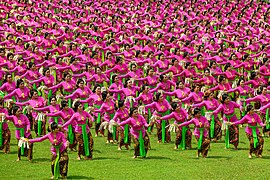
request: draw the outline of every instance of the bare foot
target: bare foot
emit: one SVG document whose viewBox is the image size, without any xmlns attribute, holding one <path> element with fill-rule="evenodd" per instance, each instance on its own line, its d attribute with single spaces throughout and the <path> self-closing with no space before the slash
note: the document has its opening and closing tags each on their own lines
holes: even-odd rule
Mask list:
<svg viewBox="0 0 270 180">
<path fill-rule="evenodd" d="M 250 153 L 249 156 L 250 160 L 252 157 L 252 155 Z"/>
<path fill-rule="evenodd" d="M 77 160 L 81 160 L 81 157 L 78 157 Z"/>
<path fill-rule="evenodd" d="M 138 157 L 136 156 L 131 157 L 134 159 Z"/>
<path fill-rule="evenodd" d="M 98 134 L 95 134 L 95 137 L 98 137 Z"/>
<path fill-rule="evenodd" d="M 262 158 L 262 155 L 258 155 L 258 158 Z"/>
<path fill-rule="evenodd" d="M 16 161 L 18 161 L 16 162 L 20 161 L 20 159 L 19 157 Z"/>
<path fill-rule="evenodd" d="M 49 179 L 54 179 L 54 176 L 53 176 Z"/>
<path fill-rule="evenodd" d="M 178 149 L 178 147 L 176 145 L 174 149 Z"/>
<path fill-rule="evenodd" d="M 121 147 L 118 147 L 118 150 L 121 151 L 122 150 Z"/>
<path fill-rule="evenodd" d="M 107 140 L 106 143 L 107 144 L 111 143 Z"/>
</svg>

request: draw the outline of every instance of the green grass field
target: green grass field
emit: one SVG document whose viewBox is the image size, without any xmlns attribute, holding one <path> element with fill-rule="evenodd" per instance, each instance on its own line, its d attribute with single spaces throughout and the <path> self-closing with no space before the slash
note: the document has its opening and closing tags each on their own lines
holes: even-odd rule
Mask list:
<svg viewBox="0 0 270 180">
<path fill-rule="evenodd" d="M 249 143 L 244 132 L 244 127 L 240 129 L 240 139 L 239 150 L 235 150 L 231 149 L 225 150 L 223 141 L 218 143 L 211 143 L 211 148 L 209 152 L 208 158 L 196 158 L 196 142 L 194 137 L 192 141 L 193 149 L 189 150 L 174 150 L 174 142 L 167 144 L 157 144 L 157 138 L 155 134 L 150 135 L 152 149 L 150 150 L 146 159 L 132 159 L 133 153 L 133 147 L 129 150 L 117 151 L 117 145 L 109 144 L 105 144 L 106 137 L 94 137 L 94 157 L 92 161 L 76 160 L 77 156 L 76 152 L 69 152 L 69 164 L 68 179 L 229 179 L 227 178 L 236 179 L 268 179 L 268 168 L 270 156 L 270 139 L 265 137 L 265 145 L 263 158 L 259 159 L 255 157 L 251 159 L 248 158 Z M 17 156 L 17 144 L 14 135 L 14 127 L 11 123 L 10 126 L 12 132 L 11 153 L 6 155 L 0 152 L 0 179 L 48 179 L 51 177 L 50 162 L 50 146 L 49 141 L 34 144 L 33 162 L 28 162 L 26 157 L 22 157 L 21 162 L 16 162 Z M 171 138 L 175 138 L 174 132 Z"/>
</svg>

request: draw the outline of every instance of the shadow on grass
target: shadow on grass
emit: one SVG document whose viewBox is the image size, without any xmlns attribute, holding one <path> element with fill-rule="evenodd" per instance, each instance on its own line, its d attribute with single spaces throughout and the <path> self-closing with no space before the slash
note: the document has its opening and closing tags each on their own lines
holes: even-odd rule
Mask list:
<svg viewBox="0 0 270 180">
<path fill-rule="evenodd" d="M 249 150 L 249 148 L 238 148 L 238 150 Z M 236 149 L 236 151 L 237 151 L 237 150 Z"/>
<path fill-rule="evenodd" d="M 98 160 L 117 160 L 121 158 L 117 158 L 105 157 L 96 157 L 98 158 L 93 158 L 93 161 Z"/>
<path fill-rule="evenodd" d="M 101 153 L 101 151 L 99 150 L 94 150 L 94 152 Z"/>
<path fill-rule="evenodd" d="M 68 179 L 75 179 L 86 180 L 90 180 L 95 178 L 83 176 L 68 176 Z"/>
<path fill-rule="evenodd" d="M 270 156 L 262 156 L 262 159 L 270 159 Z"/>
<path fill-rule="evenodd" d="M 232 159 L 232 157 L 224 156 L 209 156 L 205 159 L 228 159 L 226 160 Z"/>
<path fill-rule="evenodd" d="M 171 160 L 171 158 L 160 156 L 150 156 L 146 157 L 146 159 L 150 159 L 161 160 L 168 159 L 166 160 Z"/>
<path fill-rule="evenodd" d="M 18 154 L 18 151 L 12 151 L 7 154 L 7 155 L 10 154 Z M 4 153 L 3 152 L 3 154 L 4 154 Z"/>
<path fill-rule="evenodd" d="M 35 158 L 31 161 L 34 163 L 39 162 L 51 162 L 51 159 L 49 158 Z"/>
</svg>

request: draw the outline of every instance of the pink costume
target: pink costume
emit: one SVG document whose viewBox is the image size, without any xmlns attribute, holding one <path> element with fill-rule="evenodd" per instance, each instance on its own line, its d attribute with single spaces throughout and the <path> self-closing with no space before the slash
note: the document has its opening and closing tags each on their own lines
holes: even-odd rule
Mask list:
<svg viewBox="0 0 270 180">
<path fill-rule="evenodd" d="M 155 110 L 154 115 L 161 117 L 163 116 L 163 114 L 167 112 L 167 111 L 171 109 L 171 105 L 169 103 L 165 98 L 162 102 L 158 101 L 159 102 L 154 102 L 145 106 L 146 109 L 151 108 L 154 110 Z M 156 121 L 159 123 L 162 121 L 158 120 Z"/>
<path fill-rule="evenodd" d="M 233 123 L 235 125 L 242 124 L 246 123 L 251 126 L 257 126 L 258 123 L 260 126 L 264 126 L 264 125 L 261 120 L 259 116 L 260 115 L 253 113 L 255 114 L 250 115 L 252 114 L 249 114 L 245 115 L 242 119 L 238 121 Z M 252 135 L 252 128 L 248 126 L 246 126 L 245 132 L 250 135 Z M 259 134 L 260 134 L 258 127 L 256 127 L 256 133 Z"/>
<path fill-rule="evenodd" d="M 46 102 L 43 97 L 39 97 L 36 99 L 32 99 L 28 101 L 20 103 L 21 102 L 16 102 L 16 105 L 20 106 L 24 106 L 28 105 L 34 108 L 40 108 L 45 106 L 46 104 Z M 37 117 L 37 113 L 36 111 L 32 111 L 32 117 L 35 119 Z"/>
<path fill-rule="evenodd" d="M 114 115 L 115 111 L 115 102 L 113 100 L 109 100 L 109 101 L 102 102 L 104 103 L 102 104 L 100 109 L 94 111 L 97 113 L 101 113 L 106 115 L 104 115 L 104 120 L 108 122 L 113 118 L 112 116 Z"/>
<path fill-rule="evenodd" d="M 224 114 L 223 119 L 226 123 L 228 121 L 230 122 L 234 122 L 238 121 L 237 117 L 236 117 L 234 109 L 237 108 L 241 108 L 239 107 L 241 106 L 236 103 L 232 101 L 231 101 L 227 104 L 224 103 L 219 105 L 219 106 L 213 113 L 214 116 L 217 117 L 217 114 L 222 111 Z"/>
<path fill-rule="evenodd" d="M 203 98 L 203 92 L 197 92 L 199 93 L 193 92 L 191 92 L 188 97 L 187 97 L 183 99 L 182 98 L 182 102 L 190 104 L 189 103 L 191 102 L 195 104 L 202 102 Z"/>
<path fill-rule="evenodd" d="M 270 94 L 264 94 L 266 95 L 260 94 L 262 95 L 259 95 L 255 97 L 247 99 L 246 100 L 247 103 L 258 101 L 260 102 L 262 107 L 267 105 L 268 103 L 269 105 L 270 95 Z M 268 108 L 262 108 L 261 113 L 266 114 L 266 109 Z"/>
<path fill-rule="evenodd" d="M 53 75 L 48 76 L 50 77 L 44 76 L 41 78 L 37 80 L 32 81 L 31 84 L 42 82 L 44 83 L 44 85 L 48 87 L 52 87 L 55 83 L 55 79 L 54 79 Z"/>
<path fill-rule="evenodd" d="M 55 106 L 52 105 L 40 108 L 36 108 L 33 110 L 45 112 L 49 112 L 50 113 L 46 115 L 48 116 L 57 117 L 53 119 L 54 118 L 50 118 L 49 123 L 51 124 L 53 122 L 57 122 L 59 124 L 63 124 L 62 118 L 58 118 L 57 116 L 53 116 L 53 114 L 58 112 L 60 111 L 60 107 L 57 103 Z"/>
<path fill-rule="evenodd" d="M 172 92 L 164 92 L 165 95 L 171 96 L 175 96 L 179 99 L 182 99 L 187 97 L 188 95 L 189 93 L 190 95 L 190 89 L 187 87 L 182 88 L 184 89 L 180 89 L 180 88 L 175 90 Z"/>
<path fill-rule="evenodd" d="M 119 124 L 124 121 L 128 119 L 129 117 L 129 112 L 127 108 L 123 108 L 125 109 L 119 109 L 117 110 L 113 119 L 115 121 Z M 124 129 L 124 126 L 121 126 L 122 129 Z"/>
<path fill-rule="evenodd" d="M 15 90 L 16 89 L 16 85 L 15 82 L 10 83 L 8 82 L 7 82 L 3 84 L 0 88 L 1 91 L 6 92 L 9 94 Z"/>
<path fill-rule="evenodd" d="M 20 140 L 21 135 L 20 134 L 20 130 L 21 128 L 24 133 L 24 137 L 27 138 L 31 135 L 30 127 L 30 123 L 28 118 L 24 115 L 22 114 L 18 117 L 13 115 L 11 116 L 6 116 L 6 119 L 12 121 L 14 124 L 16 128 L 15 132 L 15 136 L 17 140 Z"/>
<path fill-rule="evenodd" d="M 209 123 L 207 119 L 203 116 L 200 116 L 199 120 L 198 118 L 194 118 L 191 120 L 183 123 L 179 125 L 179 127 L 186 126 L 191 125 L 189 124 L 194 124 L 195 126 L 194 134 L 198 139 L 200 136 L 200 132 L 198 128 L 209 127 Z M 208 137 L 208 132 L 206 128 L 204 128 L 203 136 L 206 137 Z"/>
<path fill-rule="evenodd" d="M 85 87 L 82 88 L 84 89 L 79 88 L 74 91 L 71 95 L 66 96 L 67 99 L 71 98 L 72 99 L 78 98 L 85 99 L 88 97 L 92 94 L 92 92 L 89 88 L 85 86 Z"/>
<path fill-rule="evenodd" d="M 2 130 L 7 130 L 8 128 L 8 123 L 4 121 L 2 124 Z M 4 108 L 0 108 L 0 113 L 4 113 L 6 117 L 7 115 L 8 117 L 8 113 L 7 109 Z M 2 137 L 2 134 L 1 135 Z"/>
<path fill-rule="evenodd" d="M 68 126 L 69 125 L 73 123 L 73 121 L 76 121 L 77 123 L 75 130 L 76 133 L 82 134 L 82 126 L 80 126 L 86 124 L 86 129 L 88 134 L 90 131 L 90 127 L 87 125 L 88 121 L 87 121 L 88 119 L 92 121 L 94 120 L 92 116 L 88 113 L 85 111 L 80 112 L 82 113 L 77 112 L 73 114 L 71 118 L 63 125 L 63 128 L 67 128 Z"/>
<path fill-rule="evenodd" d="M 57 146 L 60 145 L 60 153 L 62 153 L 65 149 L 66 151 L 67 145 L 67 143 L 64 133 L 60 132 L 57 132 L 56 136 L 55 134 L 54 136 L 53 132 L 51 132 L 42 137 L 34 139 L 30 139 L 29 141 L 30 143 L 41 142 L 47 139 L 51 142 L 52 146 L 51 148 L 51 152 L 54 156 L 58 155 L 55 153 L 57 153 L 55 147 L 53 146 Z"/>
<path fill-rule="evenodd" d="M 138 115 L 138 117 L 136 119 L 132 117 L 131 117 L 126 120 L 121 122 L 119 125 L 123 127 L 123 126 L 127 124 L 131 126 L 130 133 L 138 139 L 139 139 L 139 134 L 141 130 L 142 132 L 143 137 L 144 137 L 146 133 L 145 128 L 149 127 L 148 126 L 147 122 L 146 121 L 142 115 Z"/>
<path fill-rule="evenodd" d="M 13 91 L 9 94 L 4 97 L 4 99 L 9 99 L 13 96 L 15 96 L 17 102 L 23 102 L 28 100 L 29 96 L 29 94 L 30 90 L 26 87 L 25 87 L 22 89 L 18 88 Z"/>
<path fill-rule="evenodd" d="M 64 93 L 65 95 L 65 92 L 70 93 L 72 93 L 74 90 L 76 86 L 76 83 L 72 80 L 68 81 L 64 81 L 60 83 L 59 83 L 56 85 L 49 88 L 49 89 L 53 90 L 53 92 L 58 89 L 62 87 L 64 91 Z"/>
<path fill-rule="evenodd" d="M 168 115 L 162 117 L 161 120 L 168 120 L 172 119 L 176 120 L 173 122 L 176 124 L 180 124 L 184 122 L 185 122 L 188 117 L 188 114 L 186 110 L 182 108 L 181 107 L 180 112 L 175 112 L 175 111 L 171 113 Z"/>
<path fill-rule="evenodd" d="M 213 98 L 212 100 L 205 100 L 200 103 L 192 105 L 194 106 L 192 107 L 201 107 L 205 106 L 206 108 L 206 110 L 213 110 L 211 111 L 215 110 L 216 110 L 216 109 L 219 105 L 218 100 L 217 100 Z"/>
</svg>

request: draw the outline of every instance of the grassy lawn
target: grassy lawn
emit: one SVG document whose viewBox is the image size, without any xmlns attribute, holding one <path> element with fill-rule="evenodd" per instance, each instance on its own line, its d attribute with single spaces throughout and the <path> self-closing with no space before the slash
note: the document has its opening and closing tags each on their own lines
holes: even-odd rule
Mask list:
<svg viewBox="0 0 270 180">
<path fill-rule="evenodd" d="M 69 179 L 162 179 L 226 179 L 230 178 L 237 179 L 266 179 L 270 173 L 265 169 L 269 166 L 270 153 L 269 138 L 265 138 L 265 146 L 263 156 L 261 159 L 256 158 L 248 159 L 248 155 L 249 143 L 244 132 L 244 127 L 240 129 L 240 139 L 239 150 L 235 150 L 231 149 L 225 150 L 223 141 L 218 143 L 211 143 L 211 148 L 209 152 L 209 157 L 205 159 L 201 158 L 195 159 L 197 142 L 193 139 L 192 141 L 193 149 L 184 151 L 180 150 L 174 150 L 174 143 L 166 144 L 157 144 L 157 138 L 155 134 L 150 135 L 152 149 L 150 150 L 146 159 L 132 159 L 133 153 L 133 147 L 129 150 L 117 151 L 117 145 L 109 144 L 105 144 L 106 139 L 103 137 L 95 137 L 94 140 L 95 145 L 94 158 L 92 161 L 80 161 L 76 160 L 77 156 L 77 152 L 69 152 L 69 159 L 70 157 L 68 176 Z M 21 162 L 16 162 L 17 156 L 17 144 L 14 135 L 14 127 L 11 123 L 12 136 L 11 153 L 6 156 L 0 151 L 0 179 L 48 179 L 51 177 L 50 162 L 50 146 L 49 141 L 34 144 L 33 163 L 28 162 L 26 157 L 22 157 Z M 174 132 L 171 138 L 175 138 Z"/>
</svg>

